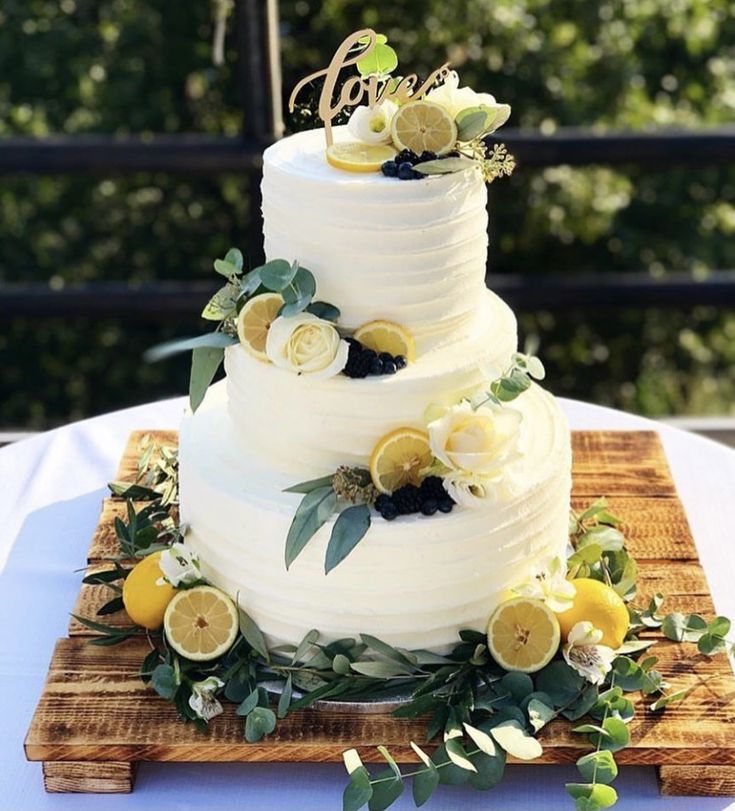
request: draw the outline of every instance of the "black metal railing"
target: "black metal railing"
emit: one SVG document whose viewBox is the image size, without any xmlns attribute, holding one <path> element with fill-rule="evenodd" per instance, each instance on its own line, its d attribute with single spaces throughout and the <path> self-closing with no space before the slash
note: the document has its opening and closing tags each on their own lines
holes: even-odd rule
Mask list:
<svg viewBox="0 0 735 811">
<path fill-rule="evenodd" d="M 193 134 L 142 136 L 58 136 L 41 139 L 13 137 L 0 140 L 0 174 L 124 174 L 145 171 L 186 174 L 248 172 L 252 212 L 260 209 L 260 173 L 263 149 L 282 133 L 277 0 L 237 0 L 235 14 L 239 82 L 243 115 L 241 134 L 235 138 Z M 504 129 L 503 140 L 516 156 L 520 167 L 644 164 L 657 167 L 688 163 L 721 165 L 735 163 L 735 126 L 698 131 L 603 132 L 566 128 L 549 135 Z M 684 308 L 699 305 L 735 306 L 735 270 L 713 271 L 701 281 L 680 273 L 669 273 L 658 279 L 642 272 L 605 274 L 545 275 L 491 275 L 492 286 L 515 308 L 561 309 L 588 305 L 635 308 L 653 306 Z M 51 289 L 47 283 L 0 283 L 0 317 L 111 316 L 150 320 L 196 314 L 211 287 L 208 283 L 185 280 L 134 285 L 121 282 L 101 282 Z M 260 217 L 251 216 L 247 244 L 260 246 L 262 238 Z"/>
</svg>

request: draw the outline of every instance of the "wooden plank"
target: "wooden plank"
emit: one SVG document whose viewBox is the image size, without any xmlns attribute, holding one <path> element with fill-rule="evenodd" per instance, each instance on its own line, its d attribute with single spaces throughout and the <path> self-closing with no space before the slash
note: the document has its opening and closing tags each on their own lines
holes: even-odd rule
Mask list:
<svg viewBox="0 0 735 811">
<path fill-rule="evenodd" d="M 661 794 L 668 796 L 703 796 L 730 797 L 735 796 L 735 767 L 729 766 L 686 765 L 670 766 L 663 765 L 658 768 L 659 786 Z"/>
<path fill-rule="evenodd" d="M 676 492 L 658 435 L 651 431 L 573 431 L 572 436 L 574 467 L 573 496 L 577 498 L 606 496 L 648 496 L 653 497 L 674 496 Z"/>
<path fill-rule="evenodd" d="M 45 790 L 50 793 L 130 793 L 133 789 L 136 764 L 129 762 L 50 761 L 42 763 Z"/>
</svg>

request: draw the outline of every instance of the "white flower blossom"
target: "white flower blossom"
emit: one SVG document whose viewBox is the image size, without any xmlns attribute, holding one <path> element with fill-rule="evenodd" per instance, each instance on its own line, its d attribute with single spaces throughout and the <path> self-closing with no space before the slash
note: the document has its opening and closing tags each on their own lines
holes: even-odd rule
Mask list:
<svg viewBox="0 0 735 811">
<path fill-rule="evenodd" d="M 223 708 L 221 704 L 215 696 L 216 691 L 220 689 L 224 686 L 224 682 L 216 677 L 212 676 L 200 681 L 192 684 L 192 693 L 189 699 L 189 706 L 195 712 L 198 717 L 207 722 L 223 712 Z"/>
<path fill-rule="evenodd" d="M 266 342 L 266 352 L 270 360 L 277 366 L 299 374 L 306 374 L 313 378 L 327 378 L 337 375 L 346 365 L 349 352 L 349 344 L 341 338 L 335 326 L 330 322 L 307 312 L 303 312 L 291 317 L 280 316 L 270 325 Z"/>
<path fill-rule="evenodd" d="M 501 500 L 515 493 L 518 482 L 513 474 L 512 465 L 521 455 L 517 448 L 522 414 L 510 408 L 480 407 L 475 410 L 469 402 L 464 401 L 446 410 L 443 415 L 429 423 L 428 428 L 430 446 L 434 457 L 446 468 L 443 477 L 447 490 L 457 503 L 470 507 L 477 506 L 488 500 Z"/>
<path fill-rule="evenodd" d="M 560 613 L 572 607 L 576 591 L 574 583 L 566 578 L 567 569 L 566 562 L 558 556 L 551 559 L 547 564 L 536 569 L 526 581 L 513 588 L 514 591 L 520 595 L 543 600 L 553 612 Z"/>
<path fill-rule="evenodd" d="M 386 100 L 372 107 L 365 105 L 359 106 L 354 109 L 348 122 L 348 129 L 350 133 L 356 140 L 369 144 L 382 144 L 391 142 L 391 121 L 398 109 L 398 105 L 394 101 Z"/>
<path fill-rule="evenodd" d="M 167 549 L 163 551 L 159 559 L 159 566 L 163 576 L 157 581 L 157 585 L 162 585 L 167 582 L 174 587 L 178 587 L 182 585 L 190 585 L 201 579 L 201 575 L 197 554 L 184 543 L 174 543 Z"/>
<path fill-rule="evenodd" d="M 602 683 L 606 675 L 611 669 L 616 654 L 613 649 L 605 645 L 598 644 L 602 638 L 604 632 L 595 628 L 591 622 L 585 621 L 575 624 L 569 633 L 567 641 L 562 650 L 566 663 L 592 684 L 597 685 Z"/>
<path fill-rule="evenodd" d="M 478 93 L 469 87 L 459 87 L 459 77 L 455 71 L 450 71 L 443 84 L 427 93 L 425 97 L 427 101 L 438 104 L 446 109 L 454 119 L 463 110 L 475 107 L 489 108 L 495 115 L 491 128 L 486 133 L 492 133 L 505 123 L 509 118 L 511 110 L 510 105 L 499 103 L 490 93 Z"/>
</svg>

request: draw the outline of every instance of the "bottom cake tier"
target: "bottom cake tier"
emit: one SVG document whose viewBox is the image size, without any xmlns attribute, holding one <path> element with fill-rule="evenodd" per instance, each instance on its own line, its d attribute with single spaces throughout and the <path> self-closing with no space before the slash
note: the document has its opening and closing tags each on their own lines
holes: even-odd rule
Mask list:
<svg viewBox="0 0 735 811">
<path fill-rule="evenodd" d="M 450 514 L 404 516 L 389 522 L 376 515 L 366 537 L 339 566 L 325 576 L 323 560 L 333 521 L 321 528 L 288 571 L 284 562 L 284 541 L 301 496 L 282 492 L 295 481 L 247 456 L 233 440 L 224 384 L 213 385 L 196 415 L 184 418 L 179 438 L 181 520 L 188 528 L 186 540 L 199 555 L 203 576 L 232 596 L 259 625 L 271 645 L 298 643 L 309 629 L 316 628 L 325 642 L 366 632 L 402 648 L 446 651 L 463 628 L 485 630 L 491 611 L 518 584 L 552 556 L 563 554 L 567 543 L 571 472 L 570 434 L 566 421 L 553 397 L 535 384 L 512 404 L 523 415 L 521 441 L 523 460 L 522 492 L 508 500 L 476 508 L 456 507 Z"/>
</svg>

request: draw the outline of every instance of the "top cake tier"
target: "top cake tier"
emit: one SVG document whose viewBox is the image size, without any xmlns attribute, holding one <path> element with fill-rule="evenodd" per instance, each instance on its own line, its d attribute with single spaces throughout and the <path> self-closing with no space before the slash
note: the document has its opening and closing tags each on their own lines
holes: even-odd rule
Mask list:
<svg viewBox="0 0 735 811">
<path fill-rule="evenodd" d="M 325 140 L 323 129 L 295 134 L 276 143 L 265 151 L 262 187 L 265 255 L 268 260 L 279 258 L 295 260 L 312 271 L 317 278 L 317 297 L 341 308 L 340 323 L 350 329 L 377 318 L 396 321 L 412 331 L 422 352 L 432 348 L 475 312 L 483 299 L 487 246 L 487 190 L 478 172 L 471 171 L 404 182 L 375 173 L 355 174 L 333 168 L 324 160 Z M 346 127 L 335 128 L 335 141 L 346 140 Z"/>
</svg>

